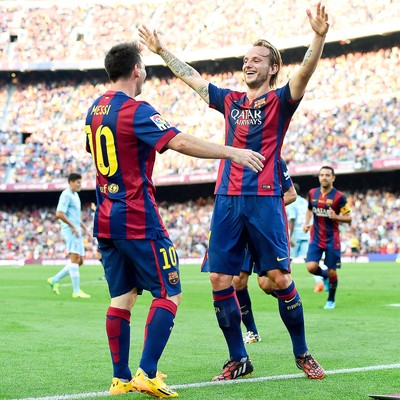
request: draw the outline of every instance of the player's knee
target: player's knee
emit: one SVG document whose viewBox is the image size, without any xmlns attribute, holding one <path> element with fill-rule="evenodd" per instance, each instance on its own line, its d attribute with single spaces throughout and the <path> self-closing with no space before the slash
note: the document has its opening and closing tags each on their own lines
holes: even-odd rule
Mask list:
<svg viewBox="0 0 400 400">
<path fill-rule="evenodd" d="M 246 288 L 248 284 L 248 274 L 242 273 L 241 272 L 240 276 L 234 276 L 233 279 L 233 285 L 236 290 L 240 290 Z"/>
<path fill-rule="evenodd" d="M 172 296 L 167 296 L 167 299 L 171 301 L 177 306 L 179 306 L 181 302 L 182 298 L 182 293 L 177 294 Z"/>
<path fill-rule="evenodd" d="M 222 274 L 214 272 L 210 273 L 210 280 L 213 290 L 216 291 L 225 289 L 229 288 L 232 284 L 232 279 L 234 278 L 230 275 Z"/>
<path fill-rule="evenodd" d="M 308 262 L 307 264 L 306 262 L 306 267 L 309 273 L 314 274 L 316 271 L 318 267 L 318 264 L 314 262 Z"/>
</svg>

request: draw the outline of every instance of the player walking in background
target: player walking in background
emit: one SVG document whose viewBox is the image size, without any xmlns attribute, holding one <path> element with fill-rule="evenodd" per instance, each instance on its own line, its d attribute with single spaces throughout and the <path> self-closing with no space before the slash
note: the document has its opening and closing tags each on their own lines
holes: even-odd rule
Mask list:
<svg viewBox="0 0 400 400">
<path fill-rule="evenodd" d="M 307 13 L 314 37 L 302 63 L 285 86 L 275 90 L 278 74 L 282 65 L 280 53 L 272 44 L 265 40 L 258 40 L 244 57 L 242 69 L 247 92 L 239 92 L 219 88 L 205 80 L 195 69 L 178 59 L 162 45 L 156 31 L 151 31 L 145 26 L 139 28 L 140 40 L 153 52 L 160 55 L 172 72 L 197 92 L 206 103 L 223 114 L 225 118 L 225 143 L 231 146 L 250 149 L 261 152 L 266 158 L 264 171 L 258 174 L 227 161 L 221 161 L 215 190 L 216 198 L 211 224 L 209 246 L 210 278 L 217 321 L 223 333 L 229 349 L 229 359 L 225 364 L 221 373 L 212 379 L 217 381 L 233 379 L 252 373 L 253 367 L 243 342 L 241 327 L 241 315 L 232 281 L 234 274 L 239 276 L 246 248 L 250 250 L 260 274 L 266 271 L 278 298 L 280 315 L 291 336 L 296 364 L 310 379 L 323 379 L 324 371 L 310 354 L 306 343 L 302 302 L 290 274 L 289 246 L 287 232 L 287 223 L 280 180 L 279 163 L 281 148 L 289 123 L 303 96 L 308 82 L 315 70 L 320 59 L 329 25 L 325 7 L 318 4 L 315 17 L 309 9 Z"/>
<path fill-rule="evenodd" d="M 70 262 L 63 267 L 57 274 L 52 277 L 48 278 L 47 282 L 51 286 L 54 293 L 59 295 L 59 281 L 69 274 L 71 278 L 73 289 L 72 298 L 90 298 L 91 296 L 80 289 L 80 276 L 79 267 L 83 264 L 83 260 L 85 253 L 81 229 L 81 226 L 88 234 L 89 232 L 81 220 L 81 201 L 78 193 L 81 189 L 81 175 L 77 173 L 71 173 L 68 177 L 68 181 L 69 187 L 64 190 L 60 196 L 56 211 L 56 217 L 61 221 L 61 232 L 66 244 L 66 248 L 70 258 Z"/>
<path fill-rule="evenodd" d="M 320 187 L 314 188 L 309 191 L 308 208 L 305 221 L 304 232 L 308 232 L 311 228 L 310 242 L 306 260 L 306 264 L 308 271 L 312 274 L 324 277 L 324 282 L 329 285 L 329 290 L 328 299 L 324 309 L 335 309 L 335 298 L 338 282 L 337 269 L 341 268 L 341 257 L 339 223 L 346 223 L 350 224 L 352 220 L 349 207 L 345 196 L 333 186 L 335 179 L 335 173 L 333 168 L 329 166 L 322 166 L 319 172 L 319 177 Z M 325 257 L 324 263 L 328 269 L 321 269 L 319 263 L 324 253 Z M 311 216 L 314 224 L 310 225 Z"/>
<path fill-rule="evenodd" d="M 239 302 L 243 323 L 246 328 L 246 332 L 243 337 L 244 343 L 255 343 L 262 340 L 257 328 L 252 308 L 252 304 L 248 289 L 248 284 L 249 276 L 252 274 L 254 261 L 249 251 L 247 249 L 240 276 L 233 276 L 233 285 L 235 289 L 237 298 Z M 284 193 L 284 198 L 283 196 L 285 206 L 293 203 L 296 199 L 297 194 L 285 162 L 282 158 L 280 159 L 281 169 L 280 167 L 282 186 L 282 190 Z M 270 281 L 264 271 L 262 275 L 258 275 L 258 286 L 267 294 L 276 297 Z"/>
<path fill-rule="evenodd" d="M 298 195 L 295 202 L 286 207 L 287 216 L 289 225 L 289 229 L 290 249 L 291 259 L 301 258 L 305 261 L 307 254 L 310 236 L 309 232 L 304 232 L 304 228 L 305 220 L 308 208 L 308 201 L 303 197 L 299 195 L 300 191 L 300 185 L 294 182 L 294 186 Z M 318 276 L 314 276 L 316 281 L 314 291 L 318 292 L 322 291 L 324 286 L 322 277 Z"/>
<path fill-rule="evenodd" d="M 142 60 L 140 46 L 134 43 L 122 43 L 111 48 L 105 58 L 105 68 L 111 82 L 111 89 L 96 100 L 89 109 L 86 120 L 87 150 L 91 153 L 97 170 L 96 187 L 97 206 L 94 221 L 94 235 L 97 239 L 112 302 L 106 313 L 106 326 L 113 367 L 113 376 L 110 394 L 121 394 L 133 391 L 140 391 L 156 397 L 167 398 L 179 397 L 177 393 L 167 386 L 157 371 L 158 362 L 170 336 L 178 306 L 181 300 L 181 288 L 178 257 L 160 216 L 155 199 L 155 188 L 152 181 L 152 174 L 157 150 L 160 154 L 169 148 L 187 155 L 203 158 L 218 158 L 229 159 L 232 164 L 239 163 L 255 173 L 262 170 L 264 157 L 250 149 L 242 149 L 210 143 L 183 133 L 168 123 L 149 103 L 134 100 L 141 92 L 146 76 L 145 66 Z M 154 298 L 147 317 L 143 349 L 139 367 L 133 379 L 129 364 L 131 310 L 143 289 L 150 291 Z"/>
</svg>

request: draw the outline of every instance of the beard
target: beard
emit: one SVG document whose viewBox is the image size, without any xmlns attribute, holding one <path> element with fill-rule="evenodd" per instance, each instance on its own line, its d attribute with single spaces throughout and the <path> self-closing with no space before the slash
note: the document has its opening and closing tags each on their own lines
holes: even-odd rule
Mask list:
<svg viewBox="0 0 400 400">
<path fill-rule="evenodd" d="M 260 74 L 260 72 L 254 80 L 252 79 L 249 81 L 246 75 L 244 75 L 244 80 L 249 89 L 255 90 L 258 89 L 264 85 L 267 80 L 268 76 L 265 72 L 265 74 Z"/>
</svg>

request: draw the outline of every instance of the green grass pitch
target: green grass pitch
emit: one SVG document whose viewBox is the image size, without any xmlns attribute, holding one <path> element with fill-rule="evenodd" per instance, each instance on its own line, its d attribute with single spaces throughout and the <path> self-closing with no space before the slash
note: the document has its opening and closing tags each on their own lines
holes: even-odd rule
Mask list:
<svg viewBox="0 0 400 400">
<path fill-rule="evenodd" d="M 227 348 L 214 314 L 208 275 L 200 273 L 198 266 L 181 265 L 183 297 L 170 340 L 159 364 L 159 370 L 168 374 L 167 383 L 178 390 L 181 399 L 194 400 L 207 399 L 340 400 L 367 399 L 370 393 L 400 393 L 400 334 L 400 263 L 370 263 L 366 264 L 345 264 L 339 272 L 339 285 L 335 310 L 323 310 L 327 292 L 313 293 L 314 280 L 306 271 L 304 265 L 294 264 L 293 276 L 303 301 L 306 323 L 307 341 L 311 352 L 327 371 L 327 377 L 321 381 L 313 381 L 301 376 L 294 363 L 289 336 L 280 319 L 275 298 L 264 294 L 257 286 L 254 275 L 250 280 L 250 289 L 256 321 L 262 338 L 260 343 L 246 345 L 255 367 L 253 379 L 241 379 L 231 384 L 210 384 L 210 379 L 219 372 L 228 356 Z M 60 296 L 54 295 L 45 280 L 60 269 L 55 266 L 26 266 L 20 267 L 0 267 L 0 399 L 24 399 L 37 397 L 58 400 L 64 398 L 100 399 L 108 389 L 113 375 L 105 331 L 105 314 L 110 300 L 105 281 L 100 280 L 102 272 L 101 266 L 82 266 L 81 271 L 81 287 L 93 296 L 88 300 L 71 298 L 71 287 L 69 277 L 62 281 Z M 143 343 L 143 331 L 151 296 L 147 293 L 138 298 L 131 320 L 131 347 L 130 362 L 132 370 L 136 371 Z M 151 397 L 137 393 L 132 393 L 118 397 L 122 399 L 146 399 Z"/>
</svg>

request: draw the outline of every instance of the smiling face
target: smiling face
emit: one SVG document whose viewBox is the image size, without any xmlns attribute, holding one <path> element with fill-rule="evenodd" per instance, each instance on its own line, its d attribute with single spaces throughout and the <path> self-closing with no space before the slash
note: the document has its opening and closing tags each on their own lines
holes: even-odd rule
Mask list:
<svg viewBox="0 0 400 400">
<path fill-rule="evenodd" d="M 247 52 L 243 60 L 243 65 L 242 69 L 244 74 L 244 78 L 245 82 L 250 89 L 257 89 L 267 82 L 269 82 L 271 72 L 270 59 L 270 51 L 268 48 L 260 46 L 254 46 Z"/>
</svg>

